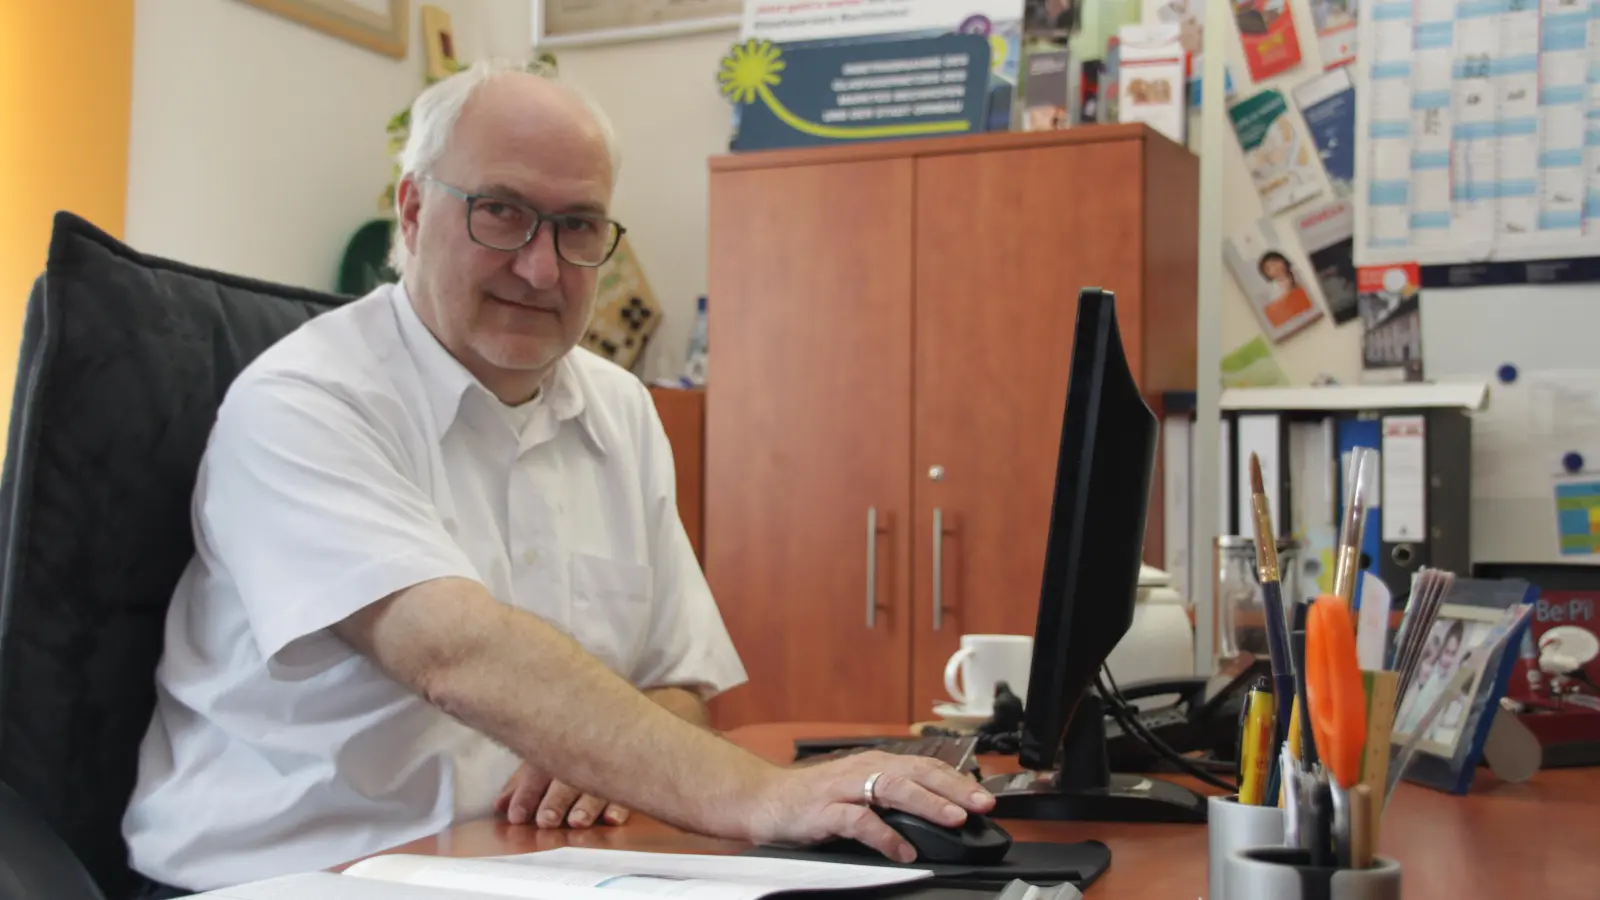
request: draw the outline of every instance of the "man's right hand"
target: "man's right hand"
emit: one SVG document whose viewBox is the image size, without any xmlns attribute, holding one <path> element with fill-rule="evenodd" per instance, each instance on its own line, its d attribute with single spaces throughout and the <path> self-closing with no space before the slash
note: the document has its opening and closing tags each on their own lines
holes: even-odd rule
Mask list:
<svg viewBox="0 0 1600 900">
<path fill-rule="evenodd" d="M 869 808 L 864 788 L 869 777 L 878 772 L 872 805 L 896 808 L 950 827 L 960 826 L 967 813 L 992 810 L 994 801 L 974 780 L 930 758 L 870 752 L 784 769 L 662 708 L 538 616 L 500 602 L 474 580 L 443 578 L 417 584 L 360 610 L 335 626 L 336 633 L 398 680 L 453 717 L 560 777 L 565 784 L 686 830 L 761 843 L 816 843 L 837 836 L 856 840 L 896 860 L 910 860 L 912 849 Z"/>
<path fill-rule="evenodd" d="M 993 808 L 994 798 L 973 779 L 932 758 L 868 751 L 825 762 L 780 770 L 770 789 L 753 798 L 748 817 L 749 839 L 757 843 L 818 843 L 837 836 L 858 841 L 897 861 L 913 862 L 915 850 L 868 807 L 865 787 L 869 778 L 877 772 L 872 805 L 903 810 L 938 824 L 956 827 L 964 822 L 968 812 L 985 813 Z"/>
</svg>

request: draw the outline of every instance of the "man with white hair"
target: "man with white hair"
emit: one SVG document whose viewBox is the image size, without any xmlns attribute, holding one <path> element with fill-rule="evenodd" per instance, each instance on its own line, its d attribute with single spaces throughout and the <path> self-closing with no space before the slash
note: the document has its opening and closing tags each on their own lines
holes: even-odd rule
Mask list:
<svg viewBox="0 0 1600 900">
<path fill-rule="evenodd" d="M 479 66 L 432 86 L 415 103 L 397 194 L 400 281 L 311 321 L 260 356 L 228 390 L 201 466 L 192 506 L 197 550 L 174 595 L 158 677 L 158 700 L 124 825 L 132 866 L 151 881 L 145 897 L 170 896 L 349 861 L 499 810 L 513 821 L 579 827 L 622 820 L 631 808 L 697 832 L 761 842 L 853 837 L 903 861 L 913 852 L 868 806 L 893 806 L 951 826 L 993 803 L 974 781 L 928 759 L 865 754 L 805 767 L 776 767 L 707 730 L 705 700 L 746 677 L 677 518 L 670 450 L 646 389 L 631 374 L 575 346 L 592 314 L 596 274 L 623 233 L 609 215 L 617 155 L 604 115 L 560 82 L 501 66 Z"/>
</svg>

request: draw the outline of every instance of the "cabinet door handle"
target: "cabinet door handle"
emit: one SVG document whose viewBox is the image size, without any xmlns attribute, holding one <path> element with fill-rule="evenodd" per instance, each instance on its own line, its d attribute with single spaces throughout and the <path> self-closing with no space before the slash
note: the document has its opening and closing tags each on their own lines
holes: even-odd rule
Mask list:
<svg viewBox="0 0 1600 900">
<path fill-rule="evenodd" d="M 934 508 L 933 513 L 932 558 L 932 628 L 936 632 L 941 630 L 944 610 L 942 591 L 942 572 L 943 568 L 942 549 L 944 530 L 942 508 Z"/>
<path fill-rule="evenodd" d="M 877 552 L 876 541 L 878 530 L 878 515 L 876 507 L 869 507 L 867 514 L 866 612 L 866 626 L 869 630 L 875 628 L 878 604 L 877 597 Z"/>
</svg>

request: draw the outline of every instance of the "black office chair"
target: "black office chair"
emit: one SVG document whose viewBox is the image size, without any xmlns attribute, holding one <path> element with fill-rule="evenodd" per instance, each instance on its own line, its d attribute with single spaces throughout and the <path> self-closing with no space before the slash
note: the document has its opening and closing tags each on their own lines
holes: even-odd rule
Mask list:
<svg viewBox="0 0 1600 900">
<path fill-rule="evenodd" d="M 120 822 L 135 781 L 138 750 L 155 704 L 153 674 L 162 650 L 164 620 L 172 591 L 193 550 L 189 503 L 199 462 L 220 402 L 232 379 L 260 352 L 313 316 L 351 299 L 218 273 L 140 254 L 75 215 L 56 216 L 46 271 L 35 284 L 27 309 L 0 493 L 0 894 L 6 897 L 97 900 L 123 898 L 142 884 L 129 867 Z"/>
</svg>

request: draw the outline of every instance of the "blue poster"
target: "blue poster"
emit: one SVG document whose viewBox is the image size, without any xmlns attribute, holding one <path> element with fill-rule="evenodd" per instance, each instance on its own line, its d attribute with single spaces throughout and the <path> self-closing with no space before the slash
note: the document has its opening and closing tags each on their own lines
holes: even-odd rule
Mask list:
<svg viewBox="0 0 1600 900">
<path fill-rule="evenodd" d="M 1347 69 L 1339 68 L 1328 72 L 1294 90 L 1295 99 L 1301 110 L 1324 168 L 1338 196 L 1349 196 L 1353 187 L 1355 138 L 1355 92 Z"/>
<path fill-rule="evenodd" d="M 738 129 L 731 148 L 740 151 L 983 132 L 990 68 L 990 41 L 979 35 L 955 34 L 935 38 L 810 46 L 784 46 L 753 38 L 735 45 L 723 60 L 717 78 L 723 95 L 739 107 Z"/>
</svg>

